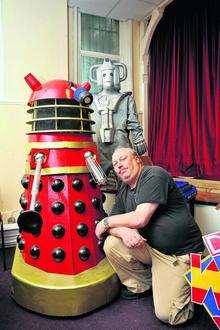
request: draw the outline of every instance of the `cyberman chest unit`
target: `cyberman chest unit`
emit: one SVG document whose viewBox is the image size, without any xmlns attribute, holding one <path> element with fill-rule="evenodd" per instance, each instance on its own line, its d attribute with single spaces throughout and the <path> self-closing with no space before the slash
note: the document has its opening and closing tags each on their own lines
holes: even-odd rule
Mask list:
<svg viewBox="0 0 220 330">
<path fill-rule="evenodd" d="M 89 84 L 76 85 L 66 80 L 52 80 L 42 85 L 31 73 L 24 78 L 33 91 L 28 103 L 29 107 L 28 112 L 32 117 L 27 123 L 32 127 L 28 135 L 26 172 L 21 181 L 24 189 L 20 199 L 22 210 L 18 220 L 20 234 L 17 239 L 18 243 L 12 269 L 12 296 L 18 304 L 34 311 L 49 315 L 60 316 L 73 316 L 88 312 L 112 300 L 118 292 L 118 281 L 116 275 L 104 256 L 102 249 L 102 242 L 95 237 L 95 224 L 106 215 L 103 209 L 103 196 L 99 187 L 88 169 L 89 159 L 94 158 L 99 159 L 96 146 L 92 139 L 92 122 L 90 118 L 92 96 L 89 92 Z"/>
</svg>

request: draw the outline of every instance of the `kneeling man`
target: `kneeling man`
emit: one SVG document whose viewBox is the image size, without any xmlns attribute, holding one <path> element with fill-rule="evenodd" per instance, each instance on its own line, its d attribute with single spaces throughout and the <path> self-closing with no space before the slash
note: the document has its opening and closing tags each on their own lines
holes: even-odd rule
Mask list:
<svg viewBox="0 0 220 330">
<path fill-rule="evenodd" d="M 113 154 L 112 159 L 114 170 L 122 182 L 112 210 L 110 216 L 99 222 L 96 228 L 96 235 L 100 239 L 104 232 L 108 232 L 104 247 L 107 258 L 118 275 L 123 285 L 122 290 L 122 298 L 133 299 L 146 295 L 152 286 L 154 305 L 156 316 L 162 321 L 173 325 L 183 323 L 193 317 L 193 304 L 190 298 L 190 287 L 183 276 L 190 266 L 189 254 L 203 251 L 204 247 L 200 230 L 191 214 L 185 201 L 170 174 L 162 168 L 157 166 L 144 166 L 134 150 L 129 148 L 117 148 Z"/>
</svg>

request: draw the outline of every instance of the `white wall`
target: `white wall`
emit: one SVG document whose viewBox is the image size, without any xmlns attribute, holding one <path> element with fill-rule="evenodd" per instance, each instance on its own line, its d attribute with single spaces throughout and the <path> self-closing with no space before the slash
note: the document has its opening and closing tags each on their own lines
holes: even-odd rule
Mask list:
<svg viewBox="0 0 220 330">
<path fill-rule="evenodd" d="M 25 122 L 27 118 L 26 111 L 26 104 L 31 93 L 31 91 L 23 79 L 25 75 L 31 72 L 42 82 L 54 79 L 68 79 L 68 57 L 67 0 L 1 0 L 0 25 L 0 38 L 1 46 L 0 59 L 3 70 L 0 72 L 1 76 L 0 111 L 0 139 L 1 143 L 0 154 L 0 211 L 4 212 L 19 209 L 18 202 L 22 189 L 20 182 L 24 172 L 24 165 L 25 159 L 24 152 L 27 139 L 25 133 L 27 129 Z"/>
</svg>

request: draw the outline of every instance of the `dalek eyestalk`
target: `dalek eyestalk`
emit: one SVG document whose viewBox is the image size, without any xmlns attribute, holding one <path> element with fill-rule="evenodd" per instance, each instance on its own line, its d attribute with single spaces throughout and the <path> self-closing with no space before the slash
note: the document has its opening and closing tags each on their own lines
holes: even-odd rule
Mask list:
<svg viewBox="0 0 220 330">
<path fill-rule="evenodd" d="M 85 106 L 89 106 L 93 101 L 93 97 L 91 93 L 88 92 L 85 88 L 81 87 L 79 88 L 77 88 L 74 92 L 74 96 L 76 100 L 76 101 Z"/>
</svg>

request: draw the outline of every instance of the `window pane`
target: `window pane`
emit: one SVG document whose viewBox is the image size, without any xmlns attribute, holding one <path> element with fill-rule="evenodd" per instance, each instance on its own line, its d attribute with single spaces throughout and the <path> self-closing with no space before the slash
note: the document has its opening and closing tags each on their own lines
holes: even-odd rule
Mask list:
<svg viewBox="0 0 220 330">
<path fill-rule="evenodd" d="M 86 14 L 81 14 L 81 46 L 82 50 L 86 50 L 111 54 L 119 55 L 119 21 L 107 18 Z"/>
<path fill-rule="evenodd" d="M 94 65 L 103 63 L 103 59 L 101 58 L 97 58 L 86 56 L 81 56 L 81 82 L 89 81 L 89 71 L 91 66 Z M 98 89 L 96 84 L 91 82 L 90 82 L 92 87 L 91 88 L 90 92 L 92 93 L 96 93 L 100 91 L 100 89 Z"/>
</svg>

